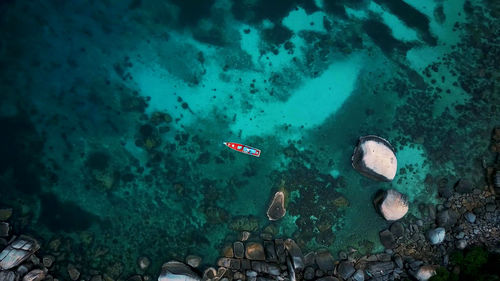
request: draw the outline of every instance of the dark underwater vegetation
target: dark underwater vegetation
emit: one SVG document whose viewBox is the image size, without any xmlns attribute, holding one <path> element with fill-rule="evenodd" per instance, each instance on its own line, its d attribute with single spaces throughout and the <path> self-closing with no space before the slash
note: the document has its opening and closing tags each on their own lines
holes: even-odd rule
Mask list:
<svg viewBox="0 0 500 281">
<path fill-rule="evenodd" d="M 320 280 L 425 280 L 434 275 L 430 280 L 498 280 L 500 221 L 500 68 L 500 4 L 490 0 L 425 1 L 407 0 L 291 0 L 231 0 L 21 1 L 0 1 L 0 281 L 83 280 L 87 281 L 152 280 L 168 281 L 177 269 L 190 278 L 217 281 Z M 364 155 L 351 156 L 362 147 L 361 136 L 371 136 L 398 160 L 394 178 L 370 174 L 370 168 L 359 164 Z M 262 150 L 259 158 L 243 154 L 226 147 L 222 142 L 235 142 Z M 398 207 L 403 218 L 389 221 L 383 203 L 389 201 Z M 22 253 L 25 259 L 7 268 L 7 260 Z M 194 274 L 179 264 L 161 265 L 172 260 L 188 263 Z M 15 242 L 31 244 L 30 249 L 18 250 Z"/>
</svg>

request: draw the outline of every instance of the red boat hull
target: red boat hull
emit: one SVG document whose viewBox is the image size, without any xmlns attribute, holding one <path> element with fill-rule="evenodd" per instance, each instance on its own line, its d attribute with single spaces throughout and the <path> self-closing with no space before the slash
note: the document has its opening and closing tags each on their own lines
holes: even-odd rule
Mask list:
<svg viewBox="0 0 500 281">
<path fill-rule="evenodd" d="M 237 143 L 231 142 L 224 142 L 225 145 L 230 148 L 239 152 L 257 157 L 260 157 L 261 151 L 260 149 L 255 148 L 245 145 Z"/>
</svg>

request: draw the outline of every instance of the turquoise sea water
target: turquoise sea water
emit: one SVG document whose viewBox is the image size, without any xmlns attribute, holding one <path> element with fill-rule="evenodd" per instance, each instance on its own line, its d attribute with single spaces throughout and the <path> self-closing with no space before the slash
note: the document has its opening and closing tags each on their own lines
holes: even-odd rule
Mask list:
<svg viewBox="0 0 500 281">
<path fill-rule="evenodd" d="M 162 262 L 192 254 L 201 256 L 205 264 L 214 263 L 223 247 L 243 230 L 293 238 L 305 249 L 329 248 L 333 253 L 353 247 L 363 252 L 382 250 L 377 233 L 389 225 L 374 211 L 372 199 L 378 189 L 395 188 L 410 197 L 410 218 L 422 218 L 426 204 L 437 203 L 437 186 L 452 184 L 464 176 L 482 186 L 482 161 L 491 161 L 488 151 L 490 129 L 499 122 L 498 65 L 488 57 L 498 54 L 498 9 L 488 1 L 334 1 L 178 1 L 4 1 L 0 4 L 1 128 L 0 204 L 15 208 L 15 231 L 34 234 L 51 252 L 50 241 L 62 240 L 63 262 L 77 263 L 84 270 L 101 269 L 119 262 L 122 274 L 139 271 L 135 260 L 144 254 L 154 261 L 149 274 L 155 274 Z M 392 183 L 377 183 L 352 170 L 350 158 L 359 136 L 374 134 L 387 138 L 396 149 L 400 171 Z M 287 215 L 275 223 L 265 217 L 268 204 L 277 190 L 284 190 L 287 198 Z M 229 150 L 223 141 L 240 142 L 263 150 L 260 158 L 252 157 Z"/>
</svg>

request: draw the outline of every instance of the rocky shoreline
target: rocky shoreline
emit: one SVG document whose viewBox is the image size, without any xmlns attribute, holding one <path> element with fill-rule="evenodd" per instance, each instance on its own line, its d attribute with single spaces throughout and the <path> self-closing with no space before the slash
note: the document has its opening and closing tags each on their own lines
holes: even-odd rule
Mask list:
<svg viewBox="0 0 500 281">
<path fill-rule="evenodd" d="M 488 186 L 480 187 L 463 178 L 453 185 L 444 180 L 434 181 L 443 202 L 435 206 L 431 204 L 417 206 L 423 217 L 405 216 L 409 206 L 404 195 L 390 189 L 375 197 L 374 206 L 387 220 L 394 221 L 388 228 L 380 232 L 380 240 L 385 249 L 383 253 L 363 254 L 353 248 L 334 255 L 324 248 L 305 254 L 293 239 L 278 237 L 266 229 L 261 232 L 241 231 L 238 240 L 225 247 L 215 267 L 203 268 L 201 258 L 193 255 L 187 256 L 184 262 L 171 261 L 163 265 L 158 281 L 200 281 L 265 281 L 276 280 L 280 281 L 313 280 L 326 281 L 349 280 L 357 281 L 370 280 L 429 280 L 442 267 L 456 275 L 460 275 L 460 266 L 450 261 L 450 254 L 477 245 L 485 246 L 490 252 L 500 253 L 500 202 L 496 196 L 500 187 L 498 183 L 500 167 L 495 163 L 491 166 L 484 165 Z M 157 279 L 145 273 L 152 261 L 146 257 L 138 257 L 138 266 L 142 272 L 129 276 L 122 276 L 119 265 L 104 272 L 82 268 L 76 263 L 59 263 L 61 252 L 52 252 L 55 241 L 51 241 L 42 255 L 38 254 L 42 245 L 34 238 L 26 235 L 13 235 L 10 222 L 13 210 L 9 208 L 0 208 L 0 281 L 57 281 L 61 280 L 102 281 L 126 280 L 131 281 L 146 281 Z M 268 215 L 270 220 L 278 219 L 286 213 L 283 197 L 275 196 L 270 205 Z M 498 153 L 497 147 L 500 142 L 500 129 L 494 129 L 492 151 Z"/>
</svg>

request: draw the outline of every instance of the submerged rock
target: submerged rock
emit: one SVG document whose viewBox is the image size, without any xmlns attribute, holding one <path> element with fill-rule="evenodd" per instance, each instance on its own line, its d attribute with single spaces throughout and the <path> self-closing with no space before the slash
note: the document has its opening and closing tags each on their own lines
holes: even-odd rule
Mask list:
<svg viewBox="0 0 500 281">
<path fill-rule="evenodd" d="M 27 236 L 22 235 L 6 247 L 0 254 L 0 270 L 7 270 L 14 267 L 18 265 L 31 256 L 35 252 L 41 247 L 36 240 L 32 238 Z"/>
<path fill-rule="evenodd" d="M 145 270 L 149 267 L 151 262 L 149 258 L 144 256 L 142 257 L 140 257 L 137 262 L 138 262 L 138 264 L 141 270 Z"/>
<path fill-rule="evenodd" d="M 281 218 L 286 214 L 286 210 L 284 204 L 285 201 L 284 196 L 284 192 L 280 191 L 276 192 L 272 201 L 268 208 L 267 213 L 268 218 L 272 221 L 277 220 Z"/>
<path fill-rule="evenodd" d="M 67 271 L 69 276 L 71 280 L 76 280 L 80 277 L 80 273 L 79 271 L 74 265 L 70 264 L 69 264 L 67 268 Z"/>
<path fill-rule="evenodd" d="M 434 229 L 428 231 L 427 236 L 431 244 L 435 245 L 439 244 L 443 242 L 445 237 L 445 229 L 442 227 L 438 227 Z"/>
<path fill-rule="evenodd" d="M 375 205 L 377 206 L 379 211 L 386 220 L 394 221 L 400 219 L 405 216 L 409 209 L 407 197 L 399 192 L 393 189 L 388 189 L 390 190 L 385 191 L 378 196 L 374 201 Z"/>
<path fill-rule="evenodd" d="M 5 221 L 9 219 L 11 217 L 12 213 L 12 208 L 3 208 L 5 209 L 0 209 L 0 221 Z"/>
<path fill-rule="evenodd" d="M 186 258 L 186 263 L 190 266 L 194 268 L 196 268 L 200 265 L 202 260 L 201 257 L 194 255 L 188 255 Z"/>
<path fill-rule="evenodd" d="M 176 261 L 170 261 L 164 264 L 163 264 L 160 276 L 159 275 L 158 281 L 200 281 L 201 279 L 189 266 L 183 263 Z"/>
<path fill-rule="evenodd" d="M 360 137 L 358 144 L 355 149 L 352 158 L 352 166 L 363 175 L 378 181 L 390 181 L 394 179 L 397 169 L 397 160 L 394 149 L 388 141 L 377 136 L 371 135 Z"/>
<path fill-rule="evenodd" d="M 474 187 L 471 181 L 470 181 L 466 179 L 460 179 L 455 186 L 455 191 L 462 194 L 470 193 L 473 191 Z"/>
</svg>

